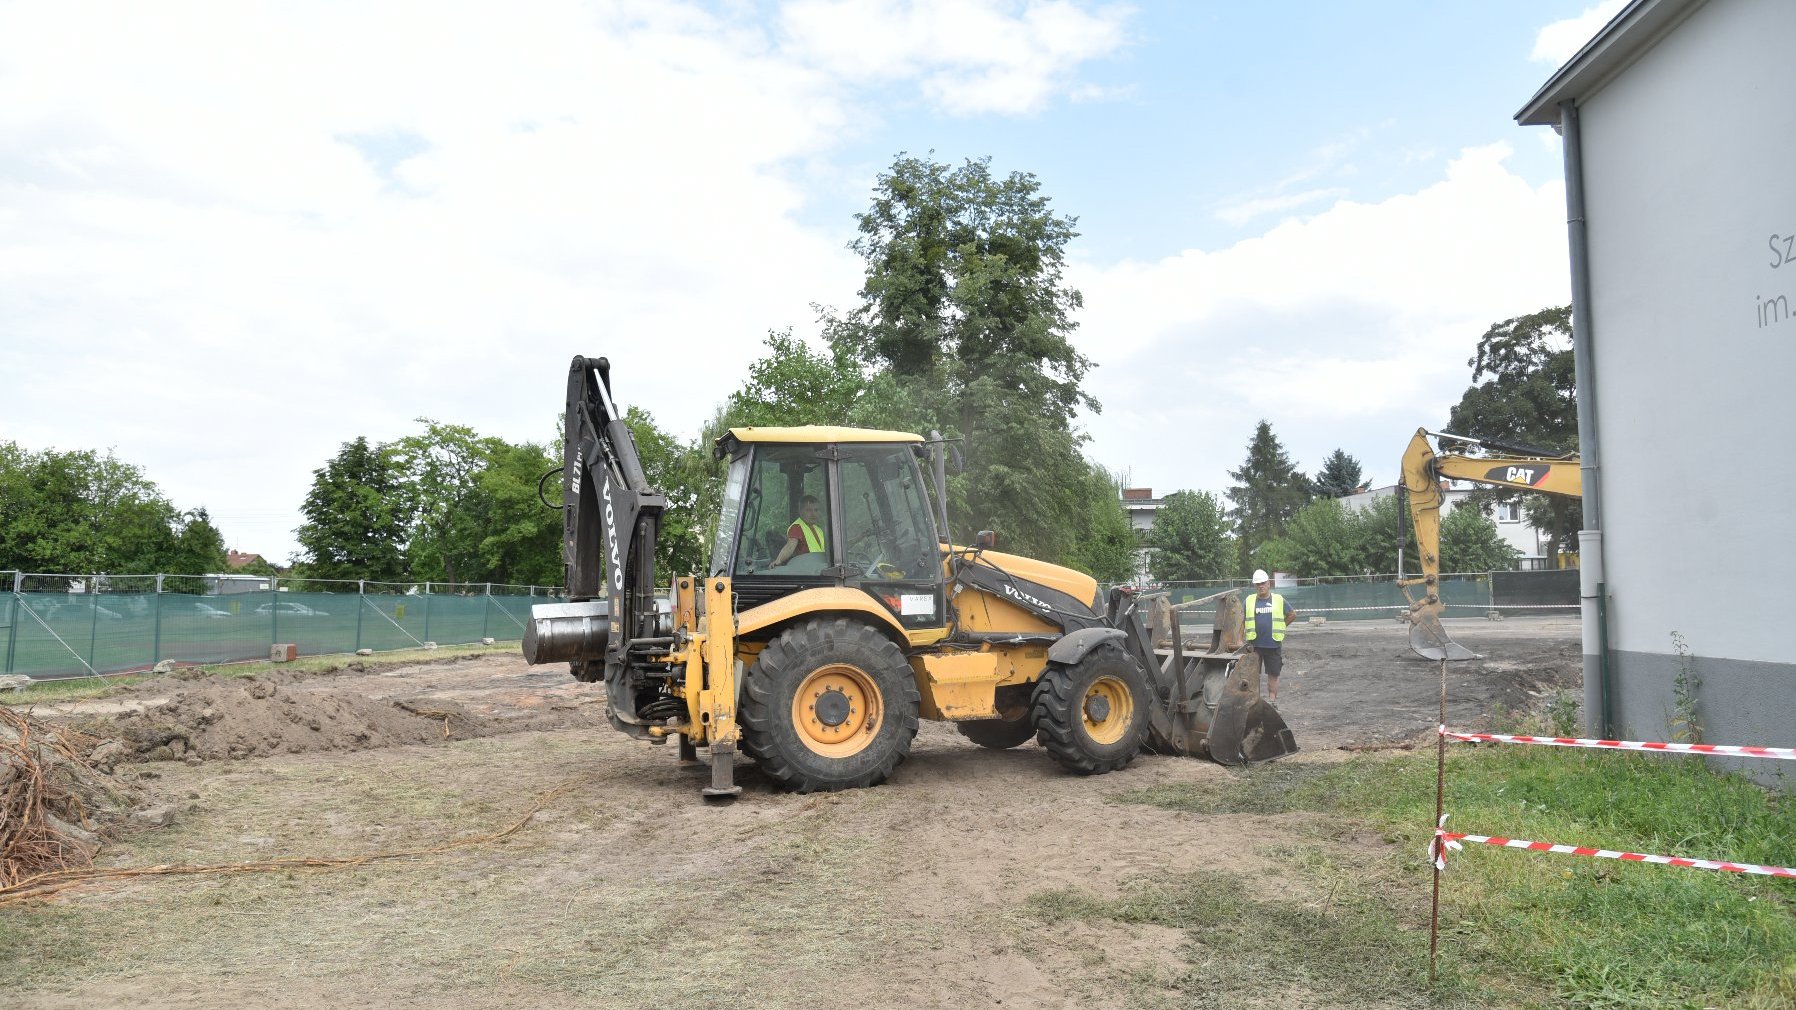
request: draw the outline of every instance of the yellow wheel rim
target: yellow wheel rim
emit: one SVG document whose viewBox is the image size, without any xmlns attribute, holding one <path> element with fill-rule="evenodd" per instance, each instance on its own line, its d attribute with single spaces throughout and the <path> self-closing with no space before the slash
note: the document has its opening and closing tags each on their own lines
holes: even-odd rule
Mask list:
<svg viewBox="0 0 1796 1010">
<path fill-rule="evenodd" d="M 1122 739 L 1133 719 L 1134 699 L 1126 684 L 1114 676 L 1100 676 L 1088 687 L 1081 701 L 1082 722 L 1086 733 L 1096 743 L 1102 745 L 1114 744 Z"/>
<path fill-rule="evenodd" d="M 883 699 L 877 684 L 864 670 L 848 664 L 831 664 L 819 668 L 808 675 L 798 687 L 792 703 L 792 719 L 800 738 L 807 748 L 820 755 L 835 758 L 849 757 L 867 748 L 876 737 L 882 721 Z"/>
</svg>

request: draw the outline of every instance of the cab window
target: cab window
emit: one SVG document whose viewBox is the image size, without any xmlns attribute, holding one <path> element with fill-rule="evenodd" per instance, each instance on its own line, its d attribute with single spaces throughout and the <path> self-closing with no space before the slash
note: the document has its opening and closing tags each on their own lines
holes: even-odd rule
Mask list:
<svg viewBox="0 0 1796 1010">
<path fill-rule="evenodd" d="M 815 446 L 756 446 L 747 475 L 743 495 L 741 533 L 734 574 L 819 575 L 829 564 L 830 549 L 828 525 L 829 503 L 826 461 L 819 457 Z"/>
<path fill-rule="evenodd" d="M 934 530 L 915 459 L 907 446 L 844 446 L 840 466 L 843 523 L 842 548 L 850 579 L 894 580 L 931 578 L 940 561 L 936 555 Z"/>
</svg>

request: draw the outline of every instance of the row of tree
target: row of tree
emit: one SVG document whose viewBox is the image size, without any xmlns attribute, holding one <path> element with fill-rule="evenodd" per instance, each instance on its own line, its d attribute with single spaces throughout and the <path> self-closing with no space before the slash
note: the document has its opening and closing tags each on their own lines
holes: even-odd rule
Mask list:
<svg viewBox="0 0 1796 1010">
<path fill-rule="evenodd" d="M 1337 498 L 1316 498 L 1298 509 L 1279 535 L 1260 544 L 1251 554 L 1250 564 L 1269 570 L 1297 572 L 1307 577 L 1381 574 L 1398 570 L 1399 552 L 1415 542 L 1413 526 L 1394 495 L 1377 498 L 1362 507 L 1349 507 Z M 1182 491 L 1166 496 L 1147 542 L 1154 549 L 1151 564 L 1153 577 L 1162 581 L 1197 581 L 1239 578 L 1241 541 L 1217 497 L 1207 492 Z M 1519 553 L 1501 538 L 1493 522 L 1474 507 L 1461 507 L 1448 511 L 1441 524 L 1441 570 L 1452 572 L 1484 572 L 1511 568 Z M 1411 575 L 1418 570 L 1413 546 L 1402 560 Z"/>
<path fill-rule="evenodd" d="M 659 560 L 665 571 L 697 571 L 707 556 L 724 473 L 709 451 L 714 437 L 737 425 L 827 423 L 941 433 L 963 446 L 966 464 L 946 489 L 956 536 L 991 528 L 1007 549 L 1076 567 L 1110 582 L 1131 579 L 1138 542 L 1119 497 L 1117 476 L 1088 459 L 1076 414 L 1102 409 L 1083 384 L 1092 364 L 1070 342 L 1082 297 L 1062 276 L 1076 220 L 1053 211 L 1032 174 L 993 175 L 987 159 L 954 166 L 902 155 L 879 179 L 852 246 L 866 267 L 857 305 L 847 311 L 819 307 L 821 350 L 779 330 L 696 440 L 674 437 L 638 408 L 628 414 L 650 480 L 666 492 L 670 503 Z M 538 500 L 538 481 L 559 462 L 558 444 L 510 443 L 458 425 L 420 418 L 421 431 L 387 443 L 357 437 L 316 472 L 304 506 L 295 575 L 332 579 L 553 584 L 561 581 L 560 518 Z M 1298 471 L 1263 420 L 1228 491 L 1229 508 L 1205 491 L 1171 495 L 1152 535 L 1158 578 L 1237 577 L 1256 565 L 1322 574 L 1390 568 L 1376 513 L 1342 513 L 1332 500 L 1364 483 L 1358 461 L 1337 449 L 1313 479 Z M 215 571 L 223 568 L 222 540 L 202 510 L 179 514 L 134 467 L 95 453 L 31 454 L 7 445 L 0 461 L 0 567 L 85 571 Z M 1570 332 L 1566 309 L 1499 324 L 1479 343 L 1471 388 L 1451 418 L 1455 430 L 1555 446 L 1576 440 L 1569 350 L 1558 356 L 1552 338 Z M 1537 508 L 1569 537 L 1577 517 L 1557 501 Z"/>
<path fill-rule="evenodd" d="M 31 452 L 8 440 L 0 443 L 0 570 L 48 573 L 204 573 L 224 570 L 227 556 L 223 538 L 204 508 L 179 511 L 141 469 L 110 454 L 88 450 Z"/>
</svg>

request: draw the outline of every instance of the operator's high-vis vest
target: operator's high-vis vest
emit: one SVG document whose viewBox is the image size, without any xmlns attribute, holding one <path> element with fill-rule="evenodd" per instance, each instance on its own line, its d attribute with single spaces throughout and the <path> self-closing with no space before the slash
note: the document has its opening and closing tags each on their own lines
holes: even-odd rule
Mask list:
<svg viewBox="0 0 1796 1010">
<path fill-rule="evenodd" d="M 803 534 L 807 552 L 821 554 L 825 551 L 824 535 L 821 527 L 806 522 L 801 518 L 795 518 L 792 523 L 800 528 Z"/>
<path fill-rule="evenodd" d="M 1286 610 L 1285 602 L 1280 594 L 1272 593 L 1269 601 L 1272 607 L 1272 639 L 1276 642 L 1282 642 L 1287 627 L 1285 618 Z M 1247 596 L 1244 607 L 1245 640 L 1252 643 L 1257 635 L 1255 607 L 1259 601 L 1258 593 Z"/>
</svg>

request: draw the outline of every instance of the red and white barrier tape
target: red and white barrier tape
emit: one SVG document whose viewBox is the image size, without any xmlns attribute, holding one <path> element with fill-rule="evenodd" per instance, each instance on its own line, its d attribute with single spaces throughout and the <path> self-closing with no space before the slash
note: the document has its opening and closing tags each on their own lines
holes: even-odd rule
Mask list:
<svg viewBox="0 0 1796 1010">
<path fill-rule="evenodd" d="M 1796 747 L 1777 747 L 1671 743 L 1572 738 L 1551 738 L 1512 734 L 1474 733 L 1448 730 L 1444 726 L 1439 728 L 1440 735 L 1457 741 L 1529 744 L 1578 748 L 1732 756 L 1796 760 Z"/>
<path fill-rule="evenodd" d="M 1429 847 L 1430 860 L 1438 870 L 1445 870 L 1445 851 L 1462 848 L 1460 841 L 1534 851 L 1549 852 L 1665 865 L 1796 879 L 1796 868 L 1637 853 L 1444 831 L 1445 815 Z"/>
</svg>

